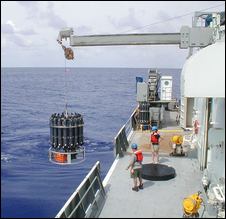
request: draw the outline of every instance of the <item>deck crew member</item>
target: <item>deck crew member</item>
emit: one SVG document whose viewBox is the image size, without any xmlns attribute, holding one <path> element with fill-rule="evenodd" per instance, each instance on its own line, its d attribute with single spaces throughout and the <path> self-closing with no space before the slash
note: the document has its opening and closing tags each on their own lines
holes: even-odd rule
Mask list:
<svg viewBox="0 0 226 219">
<path fill-rule="evenodd" d="M 130 167 L 131 178 L 133 178 L 134 186 L 132 189 L 134 191 L 139 191 L 139 189 L 143 189 L 142 176 L 142 165 L 143 155 L 141 150 L 136 150 L 138 149 L 138 145 L 134 143 L 131 146 L 133 152 L 131 157 L 130 162 L 127 168 L 126 169 L 127 171 Z M 139 187 L 138 184 L 138 179 L 139 181 Z"/>
<path fill-rule="evenodd" d="M 160 138 L 161 138 L 159 133 L 158 132 L 158 127 L 156 126 L 152 126 L 152 131 L 150 140 L 152 148 L 152 157 L 153 163 L 158 163 L 159 161 L 159 142 Z"/>
</svg>

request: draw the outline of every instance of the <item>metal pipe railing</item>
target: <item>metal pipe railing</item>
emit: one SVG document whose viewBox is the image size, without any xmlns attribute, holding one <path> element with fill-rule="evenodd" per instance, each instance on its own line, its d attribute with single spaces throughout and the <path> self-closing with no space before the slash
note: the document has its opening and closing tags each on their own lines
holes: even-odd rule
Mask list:
<svg viewBox="0 0 226 219">
<path fill-rule="evenodd" d="M 123 156 L 123 151 L 126 151 L 129 145 L 128 141 L 128 137 L 132 131 L 136 129 L 136 125 L 137 125 L 135 121 L 134 116 L 138 108 L 138 106 L 137 106 L 132 113 L 127 121 L 121 128 L 117 134 L 114 139 L 114 143 L 115 147 L 114 148 L 114 153 L 116 157 L 119 153 L 120 158 L 121 157 Z"/>
<path fill-rule="evenodd" d="M 105 198 L 106 194 L 103 186 L 102 183 L 99 172 L 100 170 L 100 163 L 98 160 L 96 163 L 76 190 L 71 196 L 56 216 L 55 218 L 61 218 L 86 217 L 98 217 L 105 201 Z M 96 206 L 94 207 L 95 211 L 93 210 L 92 211 L 92 206 Z"/>
</svg>

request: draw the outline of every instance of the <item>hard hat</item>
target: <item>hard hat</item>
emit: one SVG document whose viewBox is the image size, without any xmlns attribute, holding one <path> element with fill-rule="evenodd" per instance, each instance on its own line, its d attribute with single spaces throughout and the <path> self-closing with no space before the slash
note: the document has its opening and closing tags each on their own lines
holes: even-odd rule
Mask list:
<svg viewBox="0 0 226 219">
<path fill-rule="evenodd" d="M 132 149 L 137 149 L 138 145 L 135 143 L 134 142 L 131 146 Z"/>
<path fill-rule="evenodd" d="M 152 126 L 152 131 L 158 130 L 157 126 Z"/>
<path fill-rule="evenodd" d="M 179 136 L 173 136 L 172 139 L 173 142 L 176 143 L 178 142 Z"/>
<path fill-rule="evenodd" d="M 179 136 L 173 136 L 172 138 L 172 142 L 176 144 L 182 144 L 183 142 L 183 138 L 180 134 Z"/>
</svg>

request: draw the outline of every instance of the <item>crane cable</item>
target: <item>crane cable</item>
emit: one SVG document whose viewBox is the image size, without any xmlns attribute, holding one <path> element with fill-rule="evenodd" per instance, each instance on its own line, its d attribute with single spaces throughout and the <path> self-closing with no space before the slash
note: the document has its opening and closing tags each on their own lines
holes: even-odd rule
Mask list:
<svg viewBox="0 0 226 219">
<path fill-rule="evenodd" d="M 66 61 L 66 56 L 65 58 L 64 61 L 65 59 L 64 72 L 64 90 L 65 94 L 64 92 L 65 106 L 65 113 L 66 117 L 68 117 L 67 104 L 68 106 L 67 101 L 67 75 L 66 74 L 67 70 Z"/>
<path fill-rule="evenodd" d="M 194 13 L 196 11 L 191 11 L 193 12 L 189 12 L 185 14 L 176 16 L 175 17 L 171 17 L 166 20 L 162 21 L 158 21 L 147 25 L 135 28 L 130 30 L 124 31 L 120 33 L 117 34 L 121 34 L 126 33 L 128 32 L 141 29 L 146 28 L 153 25 L 160 24 L 167 22 L 171 20 L 176 19 L 190 15 Z M 219 4 L 221 5 L 216 5 L 211 7 L 199 10 L 197 10 L 203 12 L 210 9 L 219 7 L 224 5 L 226 4 Z"/>
<path fill-rule="evenodd" d="M 74 54 L 73 50 L 69 47 L 67 49 L 67 47 L 63 45 L 62 41 L 58 40 L 57 41 L 62 47 L 62 48 L 64 51 L 65 60 L 64 65 L 64 92 L 65 108 L 65 116 L 68 117 L 68 113 L 67 108 L 68 104 L 67 103 L 67 71 L 68 71 L 66 63 L 66 59 L 71 60 L 75 59 L 74 58 Z"/>
</svg>

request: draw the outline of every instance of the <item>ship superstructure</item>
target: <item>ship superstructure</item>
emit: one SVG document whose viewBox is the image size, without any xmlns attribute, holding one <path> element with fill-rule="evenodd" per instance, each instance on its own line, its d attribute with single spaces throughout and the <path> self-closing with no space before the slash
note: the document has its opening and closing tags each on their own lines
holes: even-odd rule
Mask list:
<svg viewBox="0 0 226 219">
<path fill-rule="evenodd" d="M 221 21 L 221 14 L 213 13 L 211 16 L 205 13 L 196 13 L 193 25 L 197 27 L 197 23 L 198 19 L 205 20 L 207 17 L 212 19 L 210 23 L 205 25 L 210 28 L 214 28 L 213 37 L 213 44 L 196 52 L 192 51 L 184 65 L 181 77 L 181 119 L 180 123 L 183 128 L 193 128 L 192 144 L 197 149 L 197 156 L 199 167 L 203 172 L 202 182 L 208 198 L 208 203 L 217 208 L 218 214 L 219 217 L 223 217 L 225 213 L 224 207 L 225 203 L 225 28 L 224 21 Z"/>
</svg>

